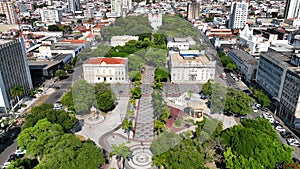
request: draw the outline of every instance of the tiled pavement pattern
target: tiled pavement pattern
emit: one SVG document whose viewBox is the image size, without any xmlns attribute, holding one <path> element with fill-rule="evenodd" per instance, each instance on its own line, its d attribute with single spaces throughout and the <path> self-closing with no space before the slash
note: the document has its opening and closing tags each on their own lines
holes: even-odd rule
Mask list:
<svg viewBox="0 0 300 169">
<path fill-rule="evenodd" d="M 136 116 L 135 134 L 134 139 L 140 141 L 152 141 L 154 137 L 154 131 L 153 133 L 154 125 L 154 118 L 152 105 L 151 100 L 152 100 L 151 95 L 153 88 L 152 88 L 154 81 L 154 71 L 155 69 L 151 67 L 145 66 L 145 70 L 143 75 L 141 89 L 142 87 L 142 96 L 139 101 L 137 117 Z"/>
<path fill-rule="evenodd" d="M 138 114 L 136 123 L 135 136 L 135 140 L 144 141 L 152 141 L 153 139 L 154 120 L 153 115 L 153 110 L 150 96 L 144 97 L 144 96 L 140 98 L 140 100 Z"/>
<path fill-rule="evenodd" d="M 163 86 L 163 91 L 166 95 L 166 97 L 178 97 L 182 95 L 184 93 L 189 91 L 193 91 L 195 93 L 199 93 L 201 90 L 201 84 L 178 84 L 164 83 Z"/>
<path fill-rule="evenodd" d="M 126 97 L 130 96 L 130 89 L 134 86 L 131 84 L 111 84 L 111 87 L 116 97 Z"/>
</svg>

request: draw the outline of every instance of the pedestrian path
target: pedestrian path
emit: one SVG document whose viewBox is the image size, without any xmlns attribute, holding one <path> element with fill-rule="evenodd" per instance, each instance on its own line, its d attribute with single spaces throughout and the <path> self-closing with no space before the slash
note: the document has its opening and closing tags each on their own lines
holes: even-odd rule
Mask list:
<svg viewBox="0 0 300 169">
<path fill-rule="evenodd" d="M 140 141 L 152 141 L 154 137 L 154 131 L 153 133 L 154 125 L 154 117 L 152 105 L 152 99 L 151 94 L 153 90 L 152 86 L 154 83 L 154 74 L 155 68 L 147 66 L 145 66 L 144 73 L 142 79 L 142 87 L 141 85 L 142 91 L 142 96 L 139 100 L 136 119 L 134 139 Z"/>
</svg>

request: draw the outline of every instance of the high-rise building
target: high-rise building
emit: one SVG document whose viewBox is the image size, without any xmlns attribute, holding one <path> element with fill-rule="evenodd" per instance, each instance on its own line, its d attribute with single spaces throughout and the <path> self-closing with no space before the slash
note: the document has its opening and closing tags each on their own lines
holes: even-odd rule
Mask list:
<svg viewBox="0 0 300 169">
<path fill-rule="evenodd" d="M 300 129 L 300 67 L 300 55 L 296 49 L 293 53 L 289 51 L 285 52 L 279 52 L 274 48 L 269 48 L 269 51 L 265 53 L 261 53 L 259 61 L 259 65 L 257 71 L 257 83 L 271 96 L 272 100 L 276 107 L 276 113 L 285 123 L 291 127 L 295 128 Z"/>
<path fill-rule="evenodd" d="M 244 2 L 233 2 L 231 8 L 231 13 L 229 23 L 229 28 L 232 29 L 243 29 L 246 24 L 248 12 L 248 3 Z"/>
<path fill-rule="evenodd" d="M 19 85 L 23 87 L 25 94 L 29 90 L 33 88 L 29 68 L 27 61 L 24 44 L 23 38 L 12 40 L 0 40 L 0 97 L 0 112 L 2 113 L 6 112 L 7 109 L 11 108 L 12 104 L 17 102 L 17 99 L 12 97 L 10 90 L 13 86 Z"/>
<path fill-rule="evenodd" d="M 190 2 L 192 3 L 188 3 L 188 7 L 187 16 L 188 20 L 191 21 L 197 19 L 201 18 L 200 17 L 200 3 L 196 2 Z"/>
<path fill-rule="evenodd" d="M 80 9 L 80 0 L 68 0 L 68 11 L 73 13 L 74 15 L 75 11 L 81 10 Z"/>
<path fill-rule="evenodd" d="M 0 14 L 4 14 L 6 15 L 7 23 L 10 24 L 16 24 L 17 22 L 17 16 L 14 9 L 14 4 L 12 2 L 4 1 L 0 1 Z"/>
<path fill-rule="evenodd" d="M 286 5 L 284 13 L 284 17 L 288 19 L 289 18 L 300 18 L 300 1 L 298 0 L 287 0 L 286 3 Z"/>
<path fill-rule="evenodd" d="M 111 13 L 113 13 L 117 16 L 121 16 L 122 14 L 122 1 L 120 0 L 111 0 Z"/>
<path fill-rule="evenodd" d="M 42 22 L 60 22 L 62 20 L 62 16 L 63 10 L 61 9 L 49 9 L 45 8 L 41 10 L 41 16 Z"/>
</svg>

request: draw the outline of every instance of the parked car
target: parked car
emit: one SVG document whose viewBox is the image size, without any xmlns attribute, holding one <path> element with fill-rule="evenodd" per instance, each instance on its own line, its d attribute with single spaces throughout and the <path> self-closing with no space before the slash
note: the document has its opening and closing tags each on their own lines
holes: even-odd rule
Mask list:
<svg viewBox="0 0 300 169">
<path fill-rule="evenodd" d="M 61 110 L 62 109 L 62 105 L 59 103 L 55 103 L 53 109 L 56 110 Z"/>
<path fill-rule="evenodd" d="M 5 162 L 3 165 L 2 169 L 3 169 L 7 168 L 10 164 L 12 162 Z"/>
<path fill-rule="evenodd" d="M 275 128 L 275 130 L 279 131 L 280 132 L 285 132 L 286 131 L 281 125 L 277 125 Z"/>
<path fill-rule="evenodd" d="M 15 151 L 15 155 L 25 155 L 26 154 L 26 150 L 22 150 L 19 148 Z"/>
<path fill-rule="evenodd" d="M 240 119 L 247 119 L 247 115 L 242 115 L 241 114 Z"/>
<path fill-rule="evenodd" d="M 288 144 L 292 146 L 296 146 L 296 147 L 300 146 L 300 144 L 298 140 L 294 138 L 288 138 L 287 141 Z"/>
<path fill-rule="evenodd" d="M 8 160 L 8 162 L 10 162 L 16 159 L 16 156 L 13 154 L 12 156 L 11 154 Z"/>
<path fill-rule="evenodd" d="M 287 131 L 283 132 L 282 131 L 281 136 L 284 138 L 292 138 L 292 133 L 291 133 Z"/>
<path fill-rule="evenodd" d="M 268 109 L 265 107 L 260 107 L 260 110 L 266 112 L 268 112 Z"/>
<path fill-rule="evenodd" d="M 233 114 L 229 112 L 223 112 L 224 115 L 229 116 L 233 116 Z"/>
<path fill-rule="evenodd" d="M 254 113 L 257 113 L 258 111 L 255 107 L 253 110 Z"/>
</svg>

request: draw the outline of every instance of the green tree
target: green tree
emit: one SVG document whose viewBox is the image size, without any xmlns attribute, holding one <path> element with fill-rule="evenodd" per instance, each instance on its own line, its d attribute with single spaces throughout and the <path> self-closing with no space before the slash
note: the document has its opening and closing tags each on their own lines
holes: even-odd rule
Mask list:
<svg viewBox="0 0 300 169">
<path fill-rule="evenodd" d="M 22 158 L 20 159 L 13 160 L 7 168 L 8 169 L 31 169 L 33 168 L 39 163 L 37 159 Z"/>
<path fill-rule="evenodd" d="M 96 147 L 94 143 L 90 140 L 81 142 L 79 138 L 72 134 L 65 134 L 61 126 L 57 124 L 52 124 L 45 119 L 41 119 L 43 120 L 38 121 L 35 126 L 23 129 L 18 138 L 18 143 L 21 149 L 26 149 L 26 155 L 27 155 L 33 158 L 37 158 L 40 162 L 35 168 L 39 169 L 46 168 L 58 168 L 56 169 L 75 168 L 81 169 L 90 168 L 99 168 L 104 164 L 105 160 L 103 155 L 100 149 Z"/>
<path fill-rule="evenodd" d="M 60 27 L 56 25 L 49 25 L 48 27 L 48 31 L 54 32 L 61 31 Z"/>
<path fill-rule="evenodd" d="M 129 131 L 133 131 L 133 125 L 132 121 L 127 119 L 128 118 L 125 118 L 122 124 L 122 129 L 126 131 L 128 130 Z"/>
<path fill-rule="evenodd" d="M 9 128 L 9 119 L 7 116 L 6 118 L 2 118 L 2 120 L 0 120 L 0 129 L 4 131 L 5 134 L 7 131 L 8 126 Z"/>
<path fill-rule="evenodd" d="M 72 70 L 72 66 L 69 64 L 68 64 L 64 66 L 64 70 L 68 72 L 68 71 Z"/>
<path fill-rule="evenodd" d="M 67 76 L 67 73 L 63 70 L 56 70 L 55 72 L 55 76 L 58 77 L 60 78 L 58 79 L 61 79 Z"/>
<path fill-rule="evenodd" d="M 269 107 L 271 103 L 269 96 L 262 91 L 262 90 L 255 89 L 253 90 L 253 94 L 255 98 L 256 100 L 257 98 L 258 103 L 259 103 L 264 107 Z"/>
<path fill-rule="evenodd" d="M 282 163 L 282 162 L 291 161 L 292 155 L 292 149 L 287 145 L 281 143 L 278 137 L 276 132 L 268 121 L 264 119 L 248 119 L 241 122 L 243 124 L 237 125 L 222 132 L 221 136 L 223 141 L 227 147 L 226 153 L 224 151 L 225 163 L 227 168 L 274 168 L 277 162 Z"/>
<path fill-rule="evenodd" d="M 33 90 L 28 90 L 27 95 L 27 96 L 31 98 L 35 98 L 35 96 L 36 92 Z"/>
<path fill-rule="evenodd" d="M 20 134 L 17 139 L 18 140 L 18 144 L 22 150 L 26 149 L 26 153 L 35 157 L 42 158 L 45 152 L 45 155 L 48 151 L 49 152 L 52 147 L 57 143 L 58 143 L 58 139 L 57 138 L 63 134 L 63 128 L 58 124 L 52 124 L 45 119 L 41 119 L 43 120 L 38 121 L 34 127 L 25 128 Z M 49 145 L 49 147 L 47 146 L 45 145 Z"/>
<path fill-rule="evenodd" d="M 74 107 L 76 114 L 82 115 L 89 114 L 90 112 L 90 108 L 94 105 L 96 104 L 96 99 L 95 90 L 94 86 L 88 83 L 84 80 L 78 80 L 73 86 L 71 92 L 72 90 L 72 96 Z"/>
<path fill-rule="evenodd" d="M 252 104 L 254 100 L 249 96 L 242 91 L 231 88 L 228 88 L 226 97 L 225 110 L 225 111 L 241 115 L 244 115 L 253 113 L 253 109 L 251 107 L 251 102 Z"/>
<path fill-rule="evenodd" d="M 141 92 L 141 88 L 139 87 L 134 87 L 133 89 L 132 87 L 130 94 L 131 94 L 131 98 L 132 97 L 135 99 L 139 99 L 141 97 L 142 93 Z"/>
<path fill-rule="evenodd" d="M 163 15 L 163 22 L 162 26 L 160 26 L 158 31 L 156 32 L 159 34 L 161 34 L 165 36 L 178 37 L 185 37 L 190 36 L 198 40 L 199 34 L 195 27 L 189 22 L 188 21 L 177 16 L 165 15 Z M 178 26 L 179 25 L 181 26 Z"/>
<path fill-rule="evenodd" d="M 15 85 L 17 86 L 13 86 L 10 90 L 10 92 L 13 98 L 16 98 L 17 97 L 18 102 L 20 100 L 19 96 L 20 97 L 23 95 L 24 91 L 24 90 L 23 86 L 19 85 Z"/>
<path fill-rule="evenodd" d="M 226 54 L 223 52 L 219 52 L 217 53 L 219 57 L 219 58 L 224 57 L 226 57 Z"/>
<path fill-rule="evenodd" d="M 113 144 L 111 153 L 114 155 L 115 155 L 119 156 L 118 161 L 119 164 L 122 156 L 123 158 L 123 166 L 124 168 L 124 164 L 126 159 L 131 153 L 130 148 L 125 145 L 125 143 L 123 143 L 119 144 L 118 146 L 116 145 L 114 145 Z"/>
<path fill-rule="evenodd" d="M 167 70 L 165 69 L 156 69 L 154 73 L 155 73 L 155 80 L 158 82 L 163 82 L 161 81 L 166 82 L 168 80 L 169 76 L 169 74 Z"/>
<path fill-rule="evenodd" d="M 74 66 L 75 66 L 76 62 L 77 64 L 78 59 L 78 55 L 76 56 L 72 59 L 70 64 Z"/>
<path fill-rule="evenodd" d="M 232 63 L 231 59 L 230 58 L 226 56 L 222 56 L 220 59 L 222 64 L 224 65 L 222 66 L 226 66 L 231 63 Z"/>
<path fill-rule="evenodd" d="M 212 80 L 208 80 L 207 82 L 203 84 L 202 89 L 203 94 L 208 95 L 206 96 L 211 96 L 212 94 L 212 87 L 211 86 Z"/>
<path fill-rule="evenodd" d="M 79 19 L 78 18 L 77 23 L 81 24 L 83 22 L 81 21 L 83 20 Z"/>
<path fill-rule="evenodd" d="M 27 128 L 35 126 L 35 125 L 38 121 L 42 119 L 47 118 L 48 121 L 54 124 L 59 124 L 63 127 L 64 131 L 68 132 L 76 126 L 77 121 L 76 117 L 73 116 L 68 114 L 66 111 L 62 110 L 54 110 L 52 104 L 48 104 L 44 103 L 42 105 L 33 107 L 30 112 L 26 117 L 26 120 L 23 128 Z"/>
<path fill-rule="evenodd" d="M 165 127 L 164 123 L 162 121 L 158 120 L 156 120 L 154 124 L 154 129 L 156 134 L 158 135 L 163 132 L 164 132 L 166 128 Z"/>
<path fill-rule="evenodd" d="M 115 23 L 108 27 L 105 27 L 101 29 L 101 34 L 104 40 L 109 40 L 114 36 L 131 35 L 138 35 L 140 34 L 152 32 L 152 28 L 149 22 L 148 21 L 147 16 L 140 15 L 138 16 L 129 16 L 125 18 L 123 18 L 121 17 L 116 20 Z"/>
<path fill-rule="evenodd" d="M 74 104 L 72 96 L 72 92 L 70 91 L 68 92 L 67 92 L 62 96 L 60 100 L 62 104 L 63 105 L 67 107 L 69 111 L 75 111 Z"/>
<path fill-rule="evenodd" d="M 227 69 L 231 70 L 235 70 L 236 69 L 236 65 L 233 63 L 228 63 L 226 66 Z"/>
<path fill-rule="evenodd" d="M 115 106 L 115 101 L 113 92 L 111 90 L 107 90 L 102 93 L 96 93 L 96 96 L 97 106 L 101 111 L 106 112 L 113 110 Z"/>
</svg>

